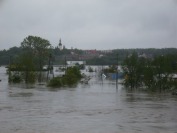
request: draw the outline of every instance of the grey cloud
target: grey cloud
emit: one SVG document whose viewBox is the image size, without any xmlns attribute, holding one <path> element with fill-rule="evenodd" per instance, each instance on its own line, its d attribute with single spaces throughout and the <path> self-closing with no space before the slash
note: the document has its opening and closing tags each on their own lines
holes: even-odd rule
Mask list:
<svg viewBox="0 0 177 133">
<path fill-rule="evenodd" d="M 177 4 L 176 0 L 111 0 L 41 0 L 6 0 L 0 10 L 0 14 L 1 18 L 0 23 L 0 27 L 1 31 L 0 35 L 0 49 L 11 47 L 15 45 L 19 46 L 21 41 L 28 35 L 37 35 L 49 40 L 54 46 L 56 46 L 60 37 L 62 38 L 62 42 L 67 48 L 74 47 L 82 49 L 112 49 L 116 48 L 159 47 L 176 47 L 176 25 L 177 19 L 175 19 L 177 12 Z"/>
</svg>

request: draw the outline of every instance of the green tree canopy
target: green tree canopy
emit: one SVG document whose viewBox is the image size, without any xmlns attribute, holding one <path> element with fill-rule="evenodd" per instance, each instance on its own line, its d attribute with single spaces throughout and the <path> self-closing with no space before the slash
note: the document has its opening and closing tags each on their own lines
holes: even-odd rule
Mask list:
<svg viewBox="0 0 177 133">
<path fill-rule="evenodd" d="M 40 71 L 38 78 L 39 82 L 41 82 L 41 72 L 43 67 L 47 61 L 47 60 L 49 56 L 49 49 L 51 46 L 50 42 L 47 40 L 40 37 L 33 36 L 29 36 L 25 38 L 21 44 L 21 48 L 23 49 L 23 53 L 20 56 L 19 64 L 25 68 L 26 74 L 26 79 L 27 81 L 29 76 L 28 76 L 30 72 L 35 70 Z"/>
<path fill-rule="evenodd" d="M 30 56 L 33 56 L 35 60 L 35 64 L 37 64 L 38 69 L 42 69 L 42 67 L 44 64 L 49 55 L 49 49 L 51 46 L 50 42 L 47 40 L 40 37 L 33 36 L 29 36 L 25 38 L 21 44 L 21 48 L 24 49 L 24 52 L 30 54 Z"/>
<path fill-rule="evenodd" d="M 35 55 L 40 56 L 38 55 L 42 56 L 45 55 L 47 51 L 51 46 L 50 42 L 47 40 L 40 37 L 34 36 L 29 36 L 25 38 L 21 44 L 21 47 L 24 49 L 29 50 Z"/>
</svg>

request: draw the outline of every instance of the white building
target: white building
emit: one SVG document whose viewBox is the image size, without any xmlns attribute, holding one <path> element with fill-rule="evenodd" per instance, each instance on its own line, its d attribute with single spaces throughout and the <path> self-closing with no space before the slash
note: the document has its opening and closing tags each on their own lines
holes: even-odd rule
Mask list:
<svg viewBox="0 0 177 133">
<path fill-rule="evenodd" d="M 77 64 L 82 65 L 86 65 L 86 61 L 68 61 L 66 62 L 68 66 L 75 66 Z"/>
</svg>

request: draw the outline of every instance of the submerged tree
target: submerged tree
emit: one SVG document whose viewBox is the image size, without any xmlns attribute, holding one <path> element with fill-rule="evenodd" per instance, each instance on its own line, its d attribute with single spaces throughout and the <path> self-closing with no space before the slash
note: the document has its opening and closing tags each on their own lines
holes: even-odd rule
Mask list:
<svg viewBox="0 0 177 133">
<path fill-rule="evenodd" d="M 22 79 L 27 83 L 31 82 L 35 82 L 37 75 L 37 74 L 39 70 L 38 80 L 40 83 L 41 79 L 42 71 L 43 67 L 47 61 L 47 59 L 49 55 L 49 49 L 51 45 L 48 40 L 43 39 L 39 37 L 33 36 L 29 36 L 25 38 L 21 44 L 21 48 L 23 51 L 14 59 L 14 63 L 13 64 L 8 67 L 10 67 L 9 70 L 13 70 L 14 72 L 15 77 L 21 76 L 20 77 L 20 79 Z M 8 78 L 11 79 L 11 76 Z M 10 79 L 9 81 L 11 81 Z"/>
<path fill-rule="evenodd" d="M 51 46 L 50 42 L 47 40 L 43 39 L 39 37 L 33 36 L 29 36 L 25 38 L 21 44 L 22 49 L 24 49 L 24 52 L 29 55 L 28 56 L 33 58 L 34 59 L 33 62 L 35 66 L 35 70 L 36 70 L 40 71 L 38 78 L 39 82 L 41 82 L 42 70 L 43 66 L 45 63 L 49 55 L 49 49 Z"/>
<path fill-rule="evenodd" d="M 141 76 L 143 68 L 143 60 L 142 63 L 140 60 L 139 62 L 138 55 L 135 53 L 133 53 L 133 54 L 125 59 L 123 64 L 124 68 L 123 67 L 124 71 L 124 75 L 126 76 L 125 83 L 126 86 L 130 86 L 132 88 L 139 87 L 141 83 Z"/>
<path fill-rule="evenodd" d="M 155 85 L 154 74 L 154 68 L 150 65 L 148 65 L 152 62 L 147 62 L 149 63 L 145 66 L 147 67 L 144 67 L 143 76 L 143 81 L 145 86 L 149 89 L 153 89 Z"/>
<path fill-rule="evenodd" d="M 16 62 L 17 62 L 16 66 L 17 65 L 19 69 L 18 71 L 21 71 L 21 76 L 23 80 L 24 78 L 25 83 L 34 83 L 36 78 L 35 67 L 34 60 L 33 56 L 29 56 L 29 54 L 27 53 L 22 53 L 19 57 L 19 59 L 18 57 Z"/>
<path fill-rule="evenodd" d="M 177 56 L 177 55 L 167 55 L 154 57 L 153 59 L 138 57 L 136 53 L 133 53 L 133 54 L 125 59 L 124 64 L 125 84 L 127 86 L 133 88 L 144 86 L 142 87 L 152 91 L 163 91 L 168 90 L 173 87 L 175 87 L 176 82 L 173 79 L 173 74 L 177 72 L 175 64 Z"/>
<path fill-rule="evenodd" d="M 154 69 L 154 77 L 156 82 L 156 86 L 155 87 L 159 89 L 161 91 L 167 89 L 171 87 L 171 84 L 169 84 L 171 81 L 170 82 L 172 74 L 173 71 L 171 62 L 174 60 L 171 58 L 170 59 L 168 55 L 164 56 L 161 56 L 155 57 L 156 58 L 152 61 L 152 65 Z"/>
</svg>

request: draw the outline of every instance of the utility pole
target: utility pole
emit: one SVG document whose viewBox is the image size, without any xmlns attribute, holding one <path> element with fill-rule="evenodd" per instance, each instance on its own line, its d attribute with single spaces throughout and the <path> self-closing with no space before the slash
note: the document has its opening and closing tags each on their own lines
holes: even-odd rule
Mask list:
<svg viewBox="0 0 177 133">
<path fill-rule="evenodd" d="M 9 72 L 9 82 L 11 82 L 11 55 L 9 58 L 9 68 L 8 66 Z"/>
<path fill-rule="evenodd" d="M 47 76 L 47 80 L 48 82 L 49 72 L 53 74 L 53 78 L 54 78 L 53 65 L 51 63 L 52 55 L 50 53 L 49 58 L 48 66 L 47 70 L 48 68 Z"/>
<path fill-rule="evenodd" d="M 117 59 L 116 57 L 117 63 L 117 67 L 116 76 L 116 89 L 118 89 L 118 70 L 119 66 L 118 65 L 119 65 L 118 60 L 118 53 L 117 55 Z"/>
<path fill-rule="evenodd" d="M 66 56 L 65 57 L 65 76 L 66 74 L 66 68 L 67 70 L 66 65 L 67 65 Z"/>
<path fill-rule="evenodd" d="M 50 59 L 51 55 L 50 53 L 49 57 L 47 70 L 47 82 L 48 80 L 50 68 Z"/>
</svg>

